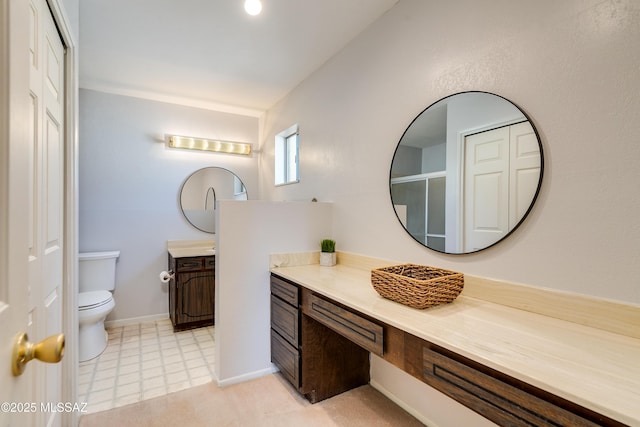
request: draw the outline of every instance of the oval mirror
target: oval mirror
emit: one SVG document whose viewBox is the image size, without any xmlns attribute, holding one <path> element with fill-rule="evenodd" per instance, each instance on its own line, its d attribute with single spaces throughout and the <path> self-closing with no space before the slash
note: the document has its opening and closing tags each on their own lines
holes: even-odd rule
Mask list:
<svg viewBox="0 0 640 427">
<path fill-rule="evenodd" d="M 493 245 L 505 238 L 520 225 L 531 209 L 540 189 L 543 172 L 543 150 L 537 131 L 525 113 L 507 99 L 487 92 L 464 92 L 445 97 L 427 108 L 413 120 L 402 136 L 395 151 L 390 170 L 390 187 L 391 199 L 397 216 L 406 231 L 418 242 L 429 248 L 443 253 L 458 254 L 477 252 Z"/>
<path fill-rule="evenodd" d="M 215 233 L 215 209 L 217 200 L 247 200 L 247 193 L 243 182 L 233 173 L 226 169 L 218 167 L 208 167 L 196 171 L 185 180 L 180 191 L 180 206 L 183 214 L 189 223 L 200 230 L 209 233 Z"/>
</svg>

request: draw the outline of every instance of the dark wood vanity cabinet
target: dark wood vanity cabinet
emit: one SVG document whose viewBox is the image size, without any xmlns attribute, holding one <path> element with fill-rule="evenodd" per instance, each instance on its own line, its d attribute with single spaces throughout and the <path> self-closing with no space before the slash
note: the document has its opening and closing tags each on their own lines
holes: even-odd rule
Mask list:
<svg viewBox="0 0 640 427">
<path fill-rule="evenodd" d="M 573 426 L 577 427 L 614 426 L 623 426 L 623 424 L 524 382 L 405 332 L 394 329 L 396 355 L 404 356 L 384 358 L 415 377 L 501 426 Z"/>
<path fill-rule="evenodd" d="M 507 381 L 494 373 L 486 372 L 457 357 L 451 357 L 424 344 L 423 349 L 423 381 L 450 396 L 500 425 L 517 426 L 592 426 L 603 425 L 586 419 L 559 406 L 553 402 L 537 396 L 523 384 L 516 381 Z"/>
<path fill-rule="evenodd" d="M 272 276 L 270 301 L 271 307 L 271 361 L 278 366 L 282 375 L 299 390 L 300 388 L 300 346 L 301 342 L 300 325 L 301 316 L 299 306 L 300 296 L 299 287 Z"/>
<path fill-rule="evenodd" d="M 175 331 L 190 329 L 214 324 L 215 276 L 215 256 L 184 257 L 174 258 L 169 253 L 169 269 L 173 271 L 174 275 L 169 284 L 169 313 Z"/>
<path fill-rule="evenodd" d="M 510 426 L 618 426 L 625 425 L 584 407 L 493 369 L 345 306 L 272 274 L 271 279 L 271 361 L 280 368 L 282 375 L 313 403 L 369 382 L 369 352 L 373 353 L 499 425 Z"/>
<path fill-rule="evenodd" d="M 591 426 L 625 426 L 623 424 L 534 386 L 405 332 L 399 332 L 403 337 L 404 359 L 402 364 L 394 363 L 410 374 L 501 426 Z"/>
<path fill-rule="evenodd" d="M 282 375 L 301 393 L 312 403 L 320 401 L 369 382 L 369 351 L 359 346 L 319 321 L 308 315 L 307 308 L 315 296 L 311 292 L 273 274 L 271 280 L 271 361 L 279 368 Z M 330 307 L 328 316 L 332 316 Z"/>
</svg>

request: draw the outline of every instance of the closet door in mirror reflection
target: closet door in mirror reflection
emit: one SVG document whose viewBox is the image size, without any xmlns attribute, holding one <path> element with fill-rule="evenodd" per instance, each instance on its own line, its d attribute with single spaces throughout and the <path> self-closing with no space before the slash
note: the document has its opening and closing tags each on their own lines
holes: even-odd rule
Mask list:
<svg viewBox="0 0 640 427">
<path fill-rule="evenodd" d="M 473 252 L 488 246 L 505 237 L 524 214 L 537 188 L 540 165 L 540 155 L 536 144 L 531 144 L 535 139 L 533 129 L 527 121 L 519 124 L 499 128 L 467 136 L 465 140 L 464 191 L 464 252 Z"/>
</svg>

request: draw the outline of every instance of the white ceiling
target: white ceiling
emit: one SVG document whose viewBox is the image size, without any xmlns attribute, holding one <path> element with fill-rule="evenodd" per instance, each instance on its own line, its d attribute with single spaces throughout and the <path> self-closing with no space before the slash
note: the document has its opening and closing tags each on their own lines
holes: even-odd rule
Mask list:
<svg viewBox="0 0 640 427">
<path fill-rule="evenodd" d="M 80 87 L 122 94 L 256 115 L 269 108 L 339 51 L 351 40 L 394 5 L 399 0 L 262 0 L 263 10 L 259 16 L 249 16 L 243 9 L 244 0 L 80 0 Z"/>
</svg>

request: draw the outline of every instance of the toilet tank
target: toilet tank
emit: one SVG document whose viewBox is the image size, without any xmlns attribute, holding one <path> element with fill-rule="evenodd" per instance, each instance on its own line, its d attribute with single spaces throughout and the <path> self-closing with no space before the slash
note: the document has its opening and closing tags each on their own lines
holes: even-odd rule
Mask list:
<svg viewBox="0 0 640 427">
<path fill-rule="evenodd" d="M 79 276 L 78 283 L 80 292 L 103 290 L 113 291 L 115 288 L 115 277 L 116 261 L 120 253 L 119 251 L 109 251 L 107 252 L 101 252 L 79 253 Z"/>
</svg>

